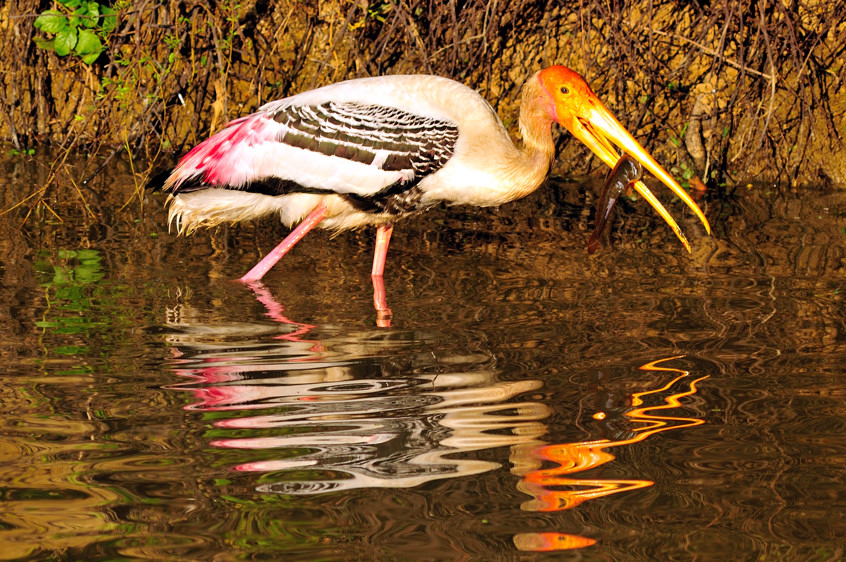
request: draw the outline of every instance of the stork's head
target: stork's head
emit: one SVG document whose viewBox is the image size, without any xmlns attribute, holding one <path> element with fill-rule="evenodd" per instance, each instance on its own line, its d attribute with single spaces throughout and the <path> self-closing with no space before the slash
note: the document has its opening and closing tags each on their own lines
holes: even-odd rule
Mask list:
<svg viewBox="0 0 846 562">
<path fill-rule="evenodd" d="M 710 225 L 700 208 L 679 185 L 628 132 L 596 96 L 587 83 L 578 73 L 560 65 L 547 68 L 537 74 L 542 86 L 552 100 L 553 119 L 568 130 L 612 169 L 620 158 L 615 145 L 639 162 L 689 206 L 700 219 L 710 234 Z M 674 220 L 642 182 L 638 181 L 634 187 L 670 225 L 687 247 L 686 241 Z"/>
</svg>

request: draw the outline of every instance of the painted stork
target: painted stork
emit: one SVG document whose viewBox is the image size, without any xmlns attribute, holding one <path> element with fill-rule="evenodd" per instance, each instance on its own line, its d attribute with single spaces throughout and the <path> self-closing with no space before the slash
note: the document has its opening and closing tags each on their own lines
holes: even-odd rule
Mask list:
<svg viewBox="0 0 846 562">
<path fill-rule="evenodd" d="M 387 76 L 348 80 L 268 103 L 253 114 L 237 119 L 187 153 L 159 186 L 170 195 L 169 221 L 179 233 L 276 214 L 288 226 L 300 224 L 240 280 L 255 283 L 314 226 L 338 230 L 377 225 L 376 248 L 371 275 L 381 279 L 394 221 L 440 203 L 495 206 L 524 197 L 536 190 L 547 177 L 554 154 L 551 126 L 554 121 L 569 130 L 611 168 L 620 159 L 614 144 L 633 157 L 688 205 L 711 233 L 709 223 L 698 206 L 614 117 L 579 74 L 562 66 L 553 66 L 535 73 L 523 87 L 519 123 L 523 146 L 517 149 L 490 105 L 475 91 L 450 79 L 434 76 Z M 676 222 L 640 180 L 633 187 L 656 209 L 690 251 L 690 247 Z"/>
</svg>

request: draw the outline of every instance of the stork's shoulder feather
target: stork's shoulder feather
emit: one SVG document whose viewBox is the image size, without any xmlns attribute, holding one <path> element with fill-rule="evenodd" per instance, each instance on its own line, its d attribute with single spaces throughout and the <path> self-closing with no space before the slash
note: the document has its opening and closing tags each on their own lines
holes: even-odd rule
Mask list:
<svg viewBox="0 0 846 562">
<path fill-rule="evenodd" d="M 265 104 L 257 113 L 231 122 L 226 128 L 195 148 L 184 157 L 163 188 L 174 193 L 214 187 L 251 190 L 276 195 L 295 191 L 336 193 L 367 197 L 375 196 L 386 190 L 395 193 L 397 184 L 412 186 L 446 164 L 457 148 L 460 122 L 478 122 L 479 117 L 497 123 L 490 106 L 474 91 L 452 80 L 430 76 L 390 76 L 359 79 L 335 84 Z"/>
<path fill-rule="evenodd" d="M 328 85 L 265 104 L 258 110 L 270 113 L 281 107 L 292 105 L 318 105 L 329 101 L 376 105 L 395 108 L 412 114 L 460 123 L 466 115 L 477 107 L 492 114 L 489 104 L 474 90 L 454 80 L 438 76 L 426 75 L 392 75 L 353 79 Z"/>
</svg>

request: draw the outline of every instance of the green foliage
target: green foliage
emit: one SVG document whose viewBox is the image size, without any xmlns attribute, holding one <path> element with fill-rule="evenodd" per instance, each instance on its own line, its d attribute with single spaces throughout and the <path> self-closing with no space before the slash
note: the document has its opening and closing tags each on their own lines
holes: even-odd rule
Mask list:
<svg viewBox="0 0 846 562">
<path fill-rule="evenodd" d="M 376 1 L 366 5 L 366 11 L 364 16 L 359 21 L 350 23 L 349 28 L 352 30 L 360 29 L 366 25 L 368 19 L 371 19 L 383 24 L 385 23 L 387 17 L 393 6 L 391 2 Z M 422 10 L 419 6 L 415 11 L 415 15 L 418 17 L 422 14 Z"/>
<path fill-rule="evenodd" d="M 682 162 L 678 167 L 674 166 L 670 168 L 671 173 L 676 176 L 680 176 L 684 179 L 680 183 L 681 187 L 686 189 L 690 189 L 691 187 L 690 181 L 696 174 L 695 170 L 691 167 L 689 167 L 686 163 Z"/>
<path fill-rule="evenodd" d="M 80 57 L 85 64 L 91 65 L 105 48 L 105 44 L 111 31 L 115 29 L 117 23 L 116 10 L 97 1 L 79 0 L 57 0 L 58 10 L 51 9 L 43 12 L 34 22 L 34 26 L 52 38 L 35 37 L 34 41 L 41 48 L 55 51 L 58 56 L 66 56 L 72 53 Z"/>
<path fill-rule="evenodd" d="M 670 142 L 677 147 L 681 147 L 682 143 L 681 137 L 685 137 L 684 136 L 688 128 L 689 122 L 684 125 L 678 138 L 671 133 L 669 137 Z"/>
</svg>

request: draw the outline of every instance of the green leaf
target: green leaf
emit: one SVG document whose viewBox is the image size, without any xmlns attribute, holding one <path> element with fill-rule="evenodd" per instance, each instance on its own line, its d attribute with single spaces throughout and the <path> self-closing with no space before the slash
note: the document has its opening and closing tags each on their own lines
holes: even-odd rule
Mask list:
<svg viewBox="0 0 846 562">
<path fill-rule="evenodd" d="M 33 39 L 37 46 L 40 48 L 48 50 L 55 50 L 54 40 L 47 40 L 43 38 L 39 37 L 34 37 Z"/>
<path fill-rule="evenodd" d="M 71 9 L 75 9 L 79 7 L 82 3 L 81 0 L 58 0 L 59 3 Z"/>
<path fill-rule="evenodd" d="M 96 27 L 99 23 L 99 6 L 93 2 L 84 4 L 74 11 L 73 15 L 80 17 L 80 23 L 85 27 L 91 28 Z M 93 11 L 92 8 L 92 3 L 93 5 Z"/>
<path fill-rule="evenodd" d="M 55 10 L 47 10 L 40 15 L 34 22 L 35 27 L 46 33 L 57 34 L 67 27 L 68 21 L 66 17 L 61 13 Z"/>
<path fill-rule="evenodd" d="M 99 6 L 101 16 L 100 21 L 100 28 L 103 32 L 108 33 L 115 29 L 117 22 L 116 11 L 110 7 L 106 6 Z"/>
<path fill-rule="evenodd" d="M 101 14 L 100 9 L 100 5 L 96 2 L 88 2 L 88 13 L 90 17 L 85 23 L 86 26 L 92 28 L 96 27 L 100 25 L 100 18 Z"/>
<path fill-rule="evenodd" d="M 71 52 L 77 43 L 77 28 L 65 28 L 55 36 L 55 50 L 58 55 L 65 56 Z"/>
<path fill-rule="evenodd" d="M 81 29 L 78 36 L 78 40 L 75 47 L 74 52 L 83 57 L 87 55 L 95 54 L 99 55 L 103 48 L 102 44 L 98 36 L 94 32 L 87 29 Z"/>
<path fill-rule="evenodd" d="M 90 65 L 94 63 L 99 57 L 101 51 L 97 51 L 99 52 L 93 53 L 82 58 L 82 60 L 85 64 Z"/>
</svg>

